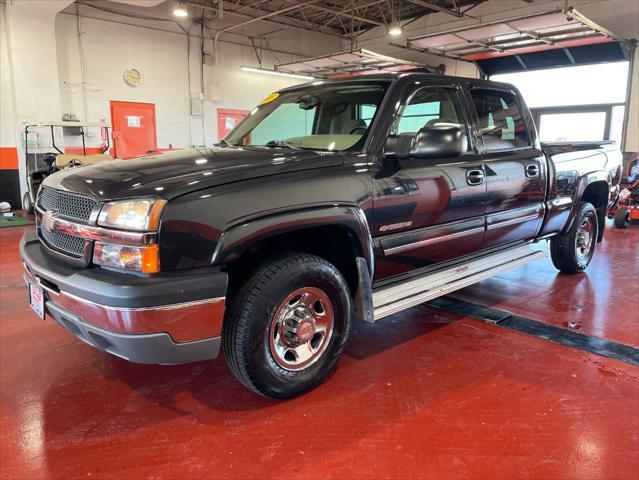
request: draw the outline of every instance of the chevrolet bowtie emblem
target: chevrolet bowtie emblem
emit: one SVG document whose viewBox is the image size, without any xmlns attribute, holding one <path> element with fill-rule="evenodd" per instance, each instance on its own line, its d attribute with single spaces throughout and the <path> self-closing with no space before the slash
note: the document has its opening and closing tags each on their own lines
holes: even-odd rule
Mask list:
<svg viewBox="0 0 639 480">
<path fill-rule="evenodd" d="M 51 232 L 54 228 L 55 220 L 58 214 L 58 211 L 44 211 L 41 221 L 41 227 L 45 229 L 46 231 Z"/>
</svg>

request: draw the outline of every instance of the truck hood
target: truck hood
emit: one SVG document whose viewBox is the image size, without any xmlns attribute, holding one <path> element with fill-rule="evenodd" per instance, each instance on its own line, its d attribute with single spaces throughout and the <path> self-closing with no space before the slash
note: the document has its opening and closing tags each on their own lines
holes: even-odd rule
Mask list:
<svg viewBox="0 0 639 480">
<path fill-rule="evenodd" d="M 333 153 L 284 149 L 247 148 L 233 147 L 218 147 L 209 149 L 192 149 L 147 156 L 131 160 L 118 160 L 102 162 L 91 166 L 77 167 L 52 175 L 45 180 L 44 184 L 49 187 L 90 195 L 100 200 L 109 200 L 145 196 L 157 196 L 168 199 L 206 188 L 239 181 L 303 170 L 324 168 L 344 165 L 344 156 L 338 152 Z"/>
</svg>

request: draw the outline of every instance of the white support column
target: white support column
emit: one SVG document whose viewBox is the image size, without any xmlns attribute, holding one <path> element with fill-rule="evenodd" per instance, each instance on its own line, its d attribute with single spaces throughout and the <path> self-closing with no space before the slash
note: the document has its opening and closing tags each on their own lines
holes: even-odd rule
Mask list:
<svg viewBox="0 0 639 480">
<path fill-rule="evenodd" d="M 639 152 L 639 47 L 634 50 L 634 62 L 630 62 L 633 68 L 630 78 L 630 83 L 628 87 L 630 90 L 629 100 L 626 112 L 627 118 L 626 122 L 625 143 L 622 147 L 625 152 Z"/>
<path fill-rule="evenodd" d="M 24 122 L 42 122 L 56 120 L 61 120 L 61 107 L 55 32 L 55 15 L 74 1 L 72 0 L 13 0 L 6 3 L 6 14 L 8 49 L 16 127 L 18 134 L 18 149 L 21 196 L 24 192 L 26 183 L 25 172 L 25 163 L 22 131 Z"/>
</svg>

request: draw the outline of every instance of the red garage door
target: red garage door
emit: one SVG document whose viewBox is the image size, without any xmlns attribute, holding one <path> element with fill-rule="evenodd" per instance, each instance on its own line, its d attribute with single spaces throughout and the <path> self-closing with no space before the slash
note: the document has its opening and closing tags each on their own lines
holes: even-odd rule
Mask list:
<svg viewBox="0 0 639 480">
<path fill-rule="evenodd" d="M 114 157 L 126 159 L 146 154 L 147 152 L 157 150 L 155 111 L 155 104 L 110 101 L 113 136 Z"/>
</svg>

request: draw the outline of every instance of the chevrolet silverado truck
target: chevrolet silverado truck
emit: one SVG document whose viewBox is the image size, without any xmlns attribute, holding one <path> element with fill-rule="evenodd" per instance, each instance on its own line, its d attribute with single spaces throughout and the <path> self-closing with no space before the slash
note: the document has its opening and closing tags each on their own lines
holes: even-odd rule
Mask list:
<svg viewBox="0 0 639 480">
<path fill-rule="evenodd" d="M 49 316 L 78 338 L 103 351 L 138 363 L 179 364 L 216 358 L 221 349 L 232 372 L 245 386 L 266 397 L 282 399 L 295 397 L 321 384 L 334 370 L 348 337 L 352 319 L 374 322 L 402 310 L 547 255 L 536 243 L 549 239 L 552 262 L 563 273 L 581 273 L 591 261 L 597 242 L 602 240 L 607 209 L 617 200 L 622 158 L 614 142 L 540 144 L 531 115 L 517 89 L 504 83 L 412 72 L 323 81 L 287 88 L 269 96 L 217 145 L 83 167 L 53 174 L 43 182 L 36 200 L 36 230 L 25 234 L 20 246 L 31 305 L 42 318 Z"/>
</svg>

